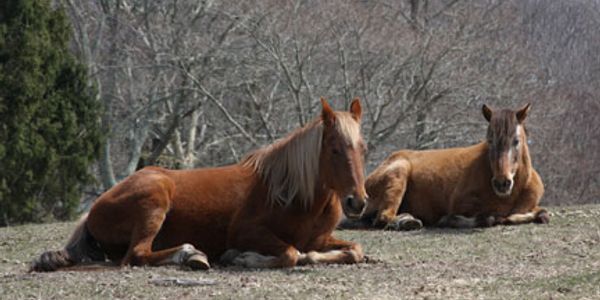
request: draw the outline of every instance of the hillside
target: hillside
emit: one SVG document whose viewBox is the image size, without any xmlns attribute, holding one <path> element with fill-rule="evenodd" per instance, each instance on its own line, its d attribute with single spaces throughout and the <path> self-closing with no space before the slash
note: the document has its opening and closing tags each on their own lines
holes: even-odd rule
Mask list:
<svg viewBox="0 0 600 300">
<path fill-rule="evenodd" d="M 233 268 L 220 268 L 205 272 L 192 272 L 173 267 L 147 268 L 125 268 L 118 270 L 32 274 L 26 273 L 28 262 L 42 251 L 60 247 L 74 226 L 73 222 L 0 228 L 0 293 L 3 299 L 37 298 L 46 299 L 119 298 L 156 298 L 176 299 L 199 298 L 289 298 L 300 299 L 337 298 L 341 299 L 434 298 L 471 299 L 475 298 L 540 299 L 600 298 L 600 205 L 550 208 L 553 214 L 550 225 L 530 225 L 470 230 L 452 230 L 428 229 L 415 232 L 341 231 L 335 233 L 340 237 L 361 242 L 370 262 L 352 266 L 324 266 L 262 271 Z M 171 278 L 214 281 L 215 285 L 195 286 L 158 286 L 153 280 Z"/>
</svg>

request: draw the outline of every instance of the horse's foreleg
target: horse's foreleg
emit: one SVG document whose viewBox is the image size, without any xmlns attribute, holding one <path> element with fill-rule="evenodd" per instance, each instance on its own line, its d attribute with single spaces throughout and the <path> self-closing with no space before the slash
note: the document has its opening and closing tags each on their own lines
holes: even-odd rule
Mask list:
<svg viewBox="0 0 600 300">
<path fill-rule="evenodd" d="M 547 210 L 538 206 L 540 200 L 543 194 L 543 187 L 538 175 L 534 172 L 533 184 L 524 190 L 517 204 L 512 210 L 510 214 L 505 218 L 501 220 L 501 224 L 511 225 L 515 225 L 529 223 L 534 223 L 547 224 L 551 220 Z"/>
<path fill-rule="evenodd" d="M 121 265 L 125 265 L 129 264 L 134 265 L 149 265 L 153 266 L 168 265 L 177 265 L 188 266 L 196 270 L 205 270 L 211 268 L 206 255 L 202 252 L 196 249 L 190 244 L 183 244 L 180 246 L 157 251 L 152 251 L 151 246 L 141 240 L 132 250 L 128 252 L 124 259 L 122 260 Z"/>
<path fill-rule="evenodd" d="M 242 234 L 238 236 L 228 245 L 231 249 L 221 256 L 221 263 L 230 264 L 252 268 L 277 268 L 292 267 L 296 265 L 300 254 L 296 248 L 284 242 L 269 230 L 259 226 L 247 226 L 247 228 L 252 228 L 252 231 L 245 230 Z M 238 251 L 238 249 L 249 249 L 244 252 Z"/>
<path fill-rule="evenodd" d="M 144 258 L 149 261 L 151 265 L 168 265 L 172 264 L 177 265 L 184 265 L 196 270 L 205 270 L 210 268 L 207 256 L 202 252 L 194 248 L 193 245 L 185 243 L 181 246 L 158 251 L 147 254 L 148 255 Z"/>
<path fill-rule="evenodd" d="M 228 251 L 222 256 L 221 260 L 223 263 L 252 268 L 277 268 L 292 267 L 296 265 L 300 254 L 298 250 L 291 246 L 287 246 L 289 247 L 281 254 L 277 256 L 266 255 L 253 251 L 240 252 L 233 249 Z"/>
<path fill-rule="evenodd" d="M 374 221 L 374 225 L 379 227 L 383 226 L 393 229 L 398 228 L 402 222 L 397 216 L 401 204 L 406 191 L 409 172 L 408 168 L 409 168 L 407 161 L 402 160 L 394 163 L 388 167 L 389 169 L 382 179 L 380 186 L 386 190 L 381 195 L 381 201 L 377 215 Z M 411 224 L 410 228 L 417 224 Z"/>
<path fill-rule="evenodd" d="M 524 213 L 514 213 L 502 220 L 502 224 L 510 225 L 514 225 L 530 223 L 536 223 L 545 224 L 549 223 L 549 214 L 547 210 L 543 208 L 535 206 L 531 211 Z"/>
<path fill-rule="evenodd" d="M 544 192 L 543 186 L 537 172 L 533 172 L 530 184 L 523 190 L 519 199 L 516 205 L 508 216 L 501 220 L 501 224 L 512 225 L 531 223 L 547 224 L 551 220 L 547 210 L 538 206 L 541 198 Z"/>
<path fill-rule="evenodd" d="M 352 264 L 362 262 L 364 259 L 364 254 L 360 245 L 356 243 L 335 239 L 333 236 L 328 236 L 319 251 L 312 251 L 300 255 L 298 262 L 299 265 L 314 264 Z"/>
<path fill-rule="evenodd" d="M 480 214 L 474 217 L 467 217 L 455 214 L 445 216 L 436 224 L 440 227 L 463 228 L 488 227 L 498 225 L 515 225 L 531 223 L 536 223 L 545 224 L 549 223 L 549 214 L 545 208 L 536 207 L 530 211 L 523 213 L 513 213 L 505 217 L 488 214 Z"/>
</svg>

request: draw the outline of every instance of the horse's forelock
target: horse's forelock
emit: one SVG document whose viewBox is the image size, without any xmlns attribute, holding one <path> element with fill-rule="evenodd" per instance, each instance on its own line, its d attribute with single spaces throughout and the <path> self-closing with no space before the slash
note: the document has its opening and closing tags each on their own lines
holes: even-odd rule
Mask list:
<svg viewBox="0 0 600 300">
<path fill-rule="evenodd" d="M 361 139 L 360 125 L 349 113 L 345 112 L 338 112 L 336 116 L 337 117 L 336 128 L 339 134 L 345 139 L 346 143 L 355 147 L 356 147 Z"/>
<path fill-rule="evenodd" d="M 519 124 L 514 111 L 510 110 L 500 110 L 502 111 L 495 112 L 490 122 L 489 127 L 489 138 L 495 142 L 494 147 L 501 147 L 509 145 L 513 137 L 517 131 L 520 124 Z"/>
</svg>

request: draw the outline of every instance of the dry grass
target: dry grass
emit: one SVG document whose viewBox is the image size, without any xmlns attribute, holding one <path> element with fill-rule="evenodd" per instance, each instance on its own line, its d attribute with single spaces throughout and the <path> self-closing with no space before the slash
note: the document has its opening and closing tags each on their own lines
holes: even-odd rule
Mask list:
<svg viewBox="0 0 600 300">
<path fill-rule="evenodd" d="M 451 230 L 429 229 L 416 232 L 344 231 L 336 232 L 339 237 L 360 242 L 371 259 L 370 263 L 348 266 L 335 265 L 331 266 L 305 267 L 283 270 L 247 270 L 236 268 L 222 268 L 204 272 L 192 272 L 173 267 L 147 268 L 132 268 L 87 272 L 66 272 L 26 274 L 27 263 L 44 250 L 60 248 L 74 226 L 73 222 L 0 228 L 0 293 L 3 299 L 37 298 L 48 299 L 119 298 L 185 299 L 190 298 L 275 298 L 316 299 L 320 298 L 347 299 L 427 298 L 438 299 L 504 298 L 509 299 L 600 299 L 600 206 L 553 208 L 554 214 L 550 225 L 529 225 L 471 230 Z M 153 278 L 172 278 L 214 280 L 216 285 L 187 287 L 181 286 L 159 286 L 152 283 Z"/>
</svg>

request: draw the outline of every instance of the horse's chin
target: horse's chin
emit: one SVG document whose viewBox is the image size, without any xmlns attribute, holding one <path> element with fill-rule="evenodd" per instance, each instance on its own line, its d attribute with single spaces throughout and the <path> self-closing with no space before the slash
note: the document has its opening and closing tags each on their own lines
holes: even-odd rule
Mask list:
<svg viewBox="0 0 600 300">
<path fill-rule="evenodd" d="M 361 211 L 357 213 L 356 212 L 352 212 L 343 205 L 342 204 L 342 209 L 345 216 L 349 219 L 356 220 L 360 219 L 364 211 L 364 209 Z"/>
<path fill-rule="evenodd" d="M 345 216 L 349 219 L 356 220 L 361 219 L 359 218 L 363 215 L 359 213 L 359 214 L 352 213 L 346 212 L 344 212 Z"/>
<path fill-rule="evenodd" d="M 505 192 L 499 191 L 494 188 L 493 188 L 495 195 L 501 198 L 509 198 L 512 193 L 512 189 L 510 189 Z"/>
</svg>

